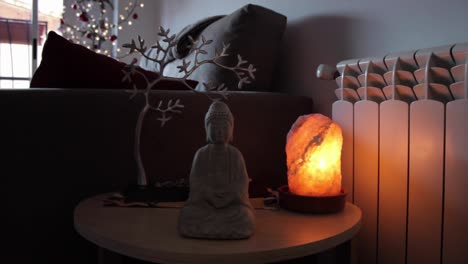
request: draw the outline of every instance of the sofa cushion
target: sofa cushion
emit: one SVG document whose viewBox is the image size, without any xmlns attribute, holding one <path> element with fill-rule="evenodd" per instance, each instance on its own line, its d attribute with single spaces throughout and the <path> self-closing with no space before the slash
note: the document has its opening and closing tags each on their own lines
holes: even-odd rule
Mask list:
<svg viewBox="0 0 468 264">
<path fill-rule="evenodd" d="M 55 264 L 96 263 L 96 249 L 73 229 L 73 212 L 78 202 L 85 198 L 101 193 L 121 191 L 130 183 L 136 183 L 137 166 L 133 156 L 135 126 L 144 98 L 140 95 L 129 101 L 127 91 L 112 89 L 0 89 L 0 123 L 3 127 L 0 144 L 3 155 L 0 170 L 2 178 L 2 221 L 6 227 L 1 236 L 9 244 L 2 258 L 13 257 L 15 263 L 42 263 Z M 312 98 L 271 93 L 244 92 L 232 92 L 227 102 L 235 118 L 233 145 L 241 151 L 244 157 L 249 175 L 252 180 L 249 191 L 250 197 L 262 197 L 266 187 L 274 188 L 287 183 L 286 155 L 284 149 L 288 131 L 298 116 L 311 113 L 313 106 Z M 149 112 L 142 130 L 141 153 L 150 182 L 188 178 L 195 151 L 206 143 L 203 119 L 211 101 L 204 96 L 187 91 L 167 91 L 155 90 L 151 95 L 164 101 L 179 98 L 185 106 L 183 113 L 176 116 L 162 128 L 157 120 L 158 112 Z"/>
<path fill-rule="evenodd" d="M 201 32 L 207 27 L 214 22 L 220 19 L 226 15 L 219 15 L 217 16 L 213 16 L 202 19 L 193 24 L 188 25 L 180 31 L 177 35 L 175 40 L 177 45 L 170 49 L 168 56 L 168 61 L 172 61 L 176 59 L 181 59 L 187 56 L 191 51 L 192 47 L 191 42 L 189 37 L 198 38 Z"/>
<path fill-rule="evenodd" d="M 243 59 L 254 65 L 257 69 L 255 76 L 255 80 L 250 84 L 244 85 L 243 90 L 258 91 L 271 91 L 272 77 L 277 61 L 281 39 L 285 29 L 287 18 L 280 14 L 266 8 L 252 4 L 248 4 L 232 13 L 217 20 L 208 25 L 200 34 L 208 40 L 214 40 L 206 49 L 209 54 L 198 56 L 199 61 L 204 59 L 213 58 L 215 53 L 215 49 L 221 50 L 224 44 L 230 43 L 230 46 L 227 52 L 230 56 L 222 58 L 218 61 L 222 64 L 232 66 L 237 64 L 237 54 L 241 55 Z M 219 84 L 223 83 L 227 86 L 229 90 L 237 90 L 238 80 L 234 73 L 211 64 L 205 64 L 195 71 L 189 78 L 199 81 L 197 89 L 204 90 L 203 83 L 214 82 Z M 177 66 L 181 65 L 181 58 L 168 64 L 164 70 L 164 75 L 178 77 L 182 76 Z M 149 70 L 153 70 L 157 69 L 156 65 L 148 60 L 143 59 L 140 63 L 140 66 Z M 183 59 L 193 62 L 195 58 L 193 51 Z M 151 55 L 155 55 L 154 50 L 149 50 L 147 54 Z"/>
<path fill-rule="evenodd" d="M 42 54 L 42 60 L 40 65 L 34 74 L 30 84 L 30 88 L 81 88 L 118 89 L 131 89 L 133 85 L 128 82 L 121 82 L 125 74 L 123 70 L 126 64 L 104 55 L 96 53 L 78 44 L 74 44 L 50 30 L 44 46 Z M 163 80 L 154 88 L 168 90 L 181 90 L 188 89 L 182 83 L 170 80 Z M 139 68 L 139 71 L 143 73 L 147 79 L 153 80 L 159 77 L 159 74 Z M 137 88 L 142 89 L 146 88 L 146 84 L 143 78 L 137 75 L 134 79 Z M 197 82 L 189 80 L 188 82 L 190 86 L 195 87 Z"/>
</svg>

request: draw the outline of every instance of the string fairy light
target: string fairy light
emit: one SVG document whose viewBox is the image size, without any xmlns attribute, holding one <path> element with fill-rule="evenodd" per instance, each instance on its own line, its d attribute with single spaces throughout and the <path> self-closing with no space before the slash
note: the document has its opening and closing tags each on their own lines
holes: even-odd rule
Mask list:
<svg viewBox="0 0 468 264">
<path fill-rule="evenodd" d="M 113 1 L 109 0 L 75 0 L 75 2 L 69 6 L 63 6 L 63 10 L 60 28 L 59 29 L 65 38 L 73 42 L 81 43 L 86 47 L 97 52 L 107 54 L 112 54 L 111 50 L 116 46 L 117 34 L 116 28 L 119 31 L 123 30 L 123 25 L 130 26 L 133 24 L 133 20 L 137 20 L 139 16 L 137 12 L 137 8 L 143 8 L 145 5 L 138 0 L 128 0 L 125 5 L 118 8 L 121 10 L 118 17 L 118 21 L 113 21 L 111 16 L 114 12 L 114 8 Z M 76 16 L 76 21 L 66 21 L 63 15 L 69 7 Z"/>
</svg>

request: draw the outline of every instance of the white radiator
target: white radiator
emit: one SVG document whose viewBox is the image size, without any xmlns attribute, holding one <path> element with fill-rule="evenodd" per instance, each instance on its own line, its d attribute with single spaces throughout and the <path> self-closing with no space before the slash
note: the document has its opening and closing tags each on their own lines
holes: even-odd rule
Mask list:
<svg viewBox="0 0 468 264">
<path fill-rule="evenodd" d="M 363 226 L 357 238 L 357 251 L 358 263 L 411 263 L 445 263 L 468 263 L 468 197 L 463 194 L 468 193 L 468 112 L 467 87 L 464 83 L 468 74 L 465 58 L 468 54 L 468 43 L 387 55 L 383 58 L 349 60 L 338 63 L 335 76 L 338 86 L 335 93 L 339 99 L 333 105 L 333 119 L 341 125 L 344 135 L 342 158 L 343 187 L 349 192 L 348 199 L 363 210 Z"/>
</svg>

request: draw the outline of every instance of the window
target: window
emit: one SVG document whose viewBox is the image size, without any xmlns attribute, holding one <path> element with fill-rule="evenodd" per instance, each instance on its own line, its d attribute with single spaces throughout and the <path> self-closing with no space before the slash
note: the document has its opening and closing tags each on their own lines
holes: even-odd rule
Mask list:
<svg viewBox="0 0 468 264">
<path fill-rule="evenodd" d="M 41 59 L 42 47 L 44 43 L 48 30 L 56 30 L 59 26 L 63 8 L 63 0 L 50 0 L 46 1 L 30 0 L 0 0 L 0 88 L 28 88 L 31 77 L 35 70 Z M 33 42 L 33 24 L 37 25 L 37 40 Z"/>
</svg>

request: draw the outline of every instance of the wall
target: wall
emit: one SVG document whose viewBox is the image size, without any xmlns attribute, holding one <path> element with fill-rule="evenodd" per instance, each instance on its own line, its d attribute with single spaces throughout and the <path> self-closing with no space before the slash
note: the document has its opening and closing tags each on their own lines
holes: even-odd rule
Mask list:
<svg viewBox="0 0 468 264">
<path fill-rule="evenodd" d="M 383 56 L 390 52 L 404 51 L 462 42 L 468 42 L 468 37 L 466 33 L 468 1 L 462 0 L 441 1 L 437 0 L 395 0 L 391 1 L 353 0 L 292 0 L 288 1 L 274 0 L 236 0 L 228 1 L 206 0 L 168 0 L 150 1 L 146 0 L 140 27 L 136 25 L 128 35 L 139 33 L 149 41 L 155 34 L 155 28 L 151 23 L 159 22 L 162 26 L 171 28 L 172 32 L 176 33 L 186 25 L 206 16 L 230 13 L 248 3 L 261 5 L 288 16 L 288 25 L 284 38 L 281 67 L 276 89 L 283 92 L 314 97 L 316 111 L 329 115 L 331 111 L 331 105 L 335 99 L 334 93 L 335 83 L 320 80 L 315 77 L 316 67 L 322 63 L 334 65 L 341 60 L 360 57 Z"/>
</svg>

